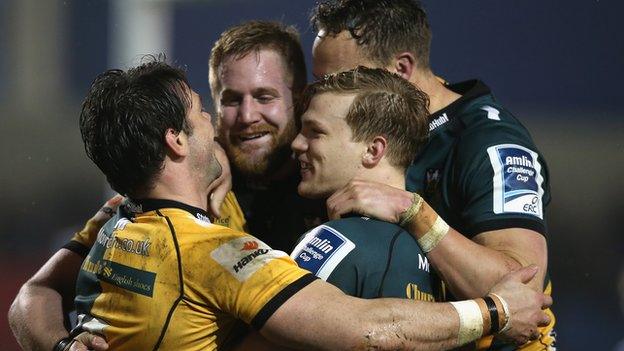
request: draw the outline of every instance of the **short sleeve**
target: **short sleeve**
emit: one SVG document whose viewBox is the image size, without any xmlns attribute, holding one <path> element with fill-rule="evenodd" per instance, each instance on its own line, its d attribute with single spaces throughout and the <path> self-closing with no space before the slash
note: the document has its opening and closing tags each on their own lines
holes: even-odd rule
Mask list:
<svg viewBox="0 0 624 351">
<path fill-rule="evenodd" d="M 260 329 L 272 314 L 288 299 L 315 279 L 309 272 L 298 267 L 294 261 L 284 252 L 272 249 L 267 245 L 254 237 L 246 234 L 226 230 L 224 234 L 214 234 L 215 238 L 220 244 L 210 250 L 209 256 L 212 262 L 194 262 L 192 266 L 199 265 L 198 269 L 202 270 L 202 274 L 198 275 L 201 280 L 199 285 L 204 287 L 204 298 L 220 310 L 232 315 L 251 325 L 256 329 Z M 187 260 L 194 261 L 189 253 Z"/>
<path fill-rule="evenodd" d="M 95 220 L 91 219 L 86 222 L 86 223 L 83 229 L 76 233 L 74 235 L 69 242 L 62 247 L 76 253 L 84 258 L 86 257 L 97 238 L 97 236 L 101 227 Z M 115 217 L 111 218 L 115 220 Z"/>
<path fill-rule="evenodd" d="M 548 169 L 542 156 L 538 151 L 525 129 L 509 116 L 509 120 L 504 119 L 486 122 L 465 132 L 458 142 L 452 164 L 451 183 L 454 191 L 453 198 L 461 209 L 459 215 L 466 231 L 465 235 L 470 237 L 485 231 L 517 227 L 533 230 L 546 235 L 546 223 L 544 215 L 544 207 L 550 200 Z"/>
</svg>

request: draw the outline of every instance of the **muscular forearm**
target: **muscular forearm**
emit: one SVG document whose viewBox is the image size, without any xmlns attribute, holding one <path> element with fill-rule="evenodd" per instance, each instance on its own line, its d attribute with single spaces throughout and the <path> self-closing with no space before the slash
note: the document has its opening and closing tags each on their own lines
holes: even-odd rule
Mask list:
<svg viewBox="0 0 624 351">
<path fill-rule="evenodd" d="M 485 295 L 491 288 L 498 281 L 506 274 L 521 267 L 520 263 L 505 254 L 474 243 L 451 228 L 443 240 L 427 256 L 431 264 L 440 275 L 450 291 L 458 298 L 473 298 Z"/>
<path fill-rule="evenodd" d="M 12 330 L 18 342 L 23 350 L 43 350 L 48 351 L 52 349 L 56 341 L 68 335 L 68 331 L 64 328 L 63 319 L 62 298 L 60 294 L 52 289 L 27 283 L 21 289 L 13 303 L 9 311 L 9 322 Z"/>
<path fill-rule="evenodd" d="M 343 295 L 338 289 L 316 281 L 312 289 L 304 289 L 289 300 L 288 307 L 278 309 L 261 331 L 263 335 L 274 342 L 284 345 L 294 345 L 302 349 L 351 350 L 444 350 L 457 346 L 459 325 L 459 316 L 451 304 L 431 303 L 399 299 L 385 299 L 363 300 Z M 321 296 L 324 302 L 320 306 L 312 301 L 318 301 Z"/>
<path fill-rule="evenodd" d="M 24 350 L 50 350 L 59 339 L 68 335 L 67 331 L 64 327 L 64 307 L 69 310 L 73 305 L 74 290 L 77 274 L 82 262 L 81 256 L 67 249 L 61 249 L 53 255 L 31 279 L 22 286 L 15 299 L 9 312 L 9 319 L 11 327 L 16 338 Z"/>
<path fill-rule="evenodd" d="M 482 233 L 471 240 L 450 227 L 446 234 L 427 255 L 430 262 L 440 274 L 451 292 L 458 298 L 475 298 L 483 295 L 506 274 L 523 266 L 535 264 L 540 268 L 539 272 L 529 285 L 541 291 L 546 267 L 546 243 L 542 236 L 537 233 L 524 229 L 514 228 Z M 415 217 L 408 225 L 408 230 L 418 237 L 430 230 L 438 215 L 424 202 L 422 207 Z"/>
</svg>

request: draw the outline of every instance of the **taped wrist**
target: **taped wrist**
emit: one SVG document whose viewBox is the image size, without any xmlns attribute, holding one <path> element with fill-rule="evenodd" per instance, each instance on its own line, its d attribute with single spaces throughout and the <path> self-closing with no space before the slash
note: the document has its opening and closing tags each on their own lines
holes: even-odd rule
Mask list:
<svg viewBox="0 0 624 351">
<path fill-rule="evenodd" d="M 418 193 L 413 193 L 413 197 L 411 205 L 405 211 L 401 213 L 399 220 L 399 226 L 403 227 L 411 221 L 414 216 L 418 213 L 422 205 L 423 201 L 422 197 Z"/>
<path fill-rule="evenodd" d="M 499 321 L 500 330 L 496 331 L 493 331 L 493 333 L 501 333 L 506 331 L 511 328 L 510 312 L 509 306 L 505 300 L 500 296 L 494 293 L 489 293 L 488 295 L 493 301 L 496 305 L 498 311 Z"/>
<path fill-rule="evenodd" d="M 429 230 L 423 235 L 417 239 L 420 246 L 424 253 L 427 253 L 434 249 L 437 245 L 444 237 L 448 232 L 450 228 L 448 224 L 438 215 L 436 220 Z"/>
<path fill-rule="evenodd" d="M 459 317 L 459 327 L 457 345 L 458 346 L 464 345 L 477 339 L 484 335 L 484 315 L 477 300 L 469 300 L 454 302 L 450 302 L 457 312 Z"/>
</svg>

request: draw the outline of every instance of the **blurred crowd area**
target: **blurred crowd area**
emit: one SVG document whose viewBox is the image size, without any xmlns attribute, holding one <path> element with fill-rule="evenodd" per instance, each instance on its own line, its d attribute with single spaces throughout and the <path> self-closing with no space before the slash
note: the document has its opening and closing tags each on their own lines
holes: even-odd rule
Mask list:
<svg viewBox="0 0 624 351">
<path fill-rule="evenodd" d="M 434 35 L 431 61 L 434 72 L 453 82 L 478 77 L 490 85 L 497 97 L 529 128 L 551 171 L 552 201 L 547 210 L 549 225 L 549 268 L 554 284 L 554 310 L 558 318 L 558 350 L 613 350 L 624 337 L 623 297 L 618 294 L 618 278 L 624 281 L 624 239 L 618 228 L 624 213 L 624 186 L 624 95 L 619 85 L 624 76 L 624 34 L 616 21 L 624 9 L 622 2 L 571 0 L 562 5 L 534 0 L 503 2 L 488 0 L 469 2 L 424 0 Z M 170 60 L 187 68 L 192 86 L 209 102 L 207 58 L 212 45 L 219 33 L 229 26 L 250 19 L 273 19 L 295 25 L 301 31 L 304 50 L 308 56 L 315 34 L 306 21 L 315 1 L 217 1 L 172 1 L 122 0 L 112 1 L 0 0 L 0 105 L 0 153 L 3 170 L 0 174 L 0 269 L 3 277 L 0 292 L 0 309 L 4 316 L 20 285 L 90 217 L 109 193 L 105 180 L 85 156 L 77 124 L 81 100 L 95 75 L 112 66 L 125 68 L 137 63 L 142 54 L 164 52 Z M 0 345 L 2 350 L 18 350 L 4 317 L 0 319 Z"/>
</svg>

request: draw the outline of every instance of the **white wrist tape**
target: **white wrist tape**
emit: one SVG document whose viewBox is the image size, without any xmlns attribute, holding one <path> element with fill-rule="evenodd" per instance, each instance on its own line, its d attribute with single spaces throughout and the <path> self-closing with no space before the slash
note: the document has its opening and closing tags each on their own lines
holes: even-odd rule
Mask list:
<svg viewBox="0 0 624 351">
<path fill-rule="evenodd" d="M 450 302 L 457 311 L 460 320 L 460 324 L 458 336 L 458 346 L 460 346 L 473 341 L 479 338 L 483 335 L 483 318 L 481 310 L 476 301 L 472 300 L 464 300 L 466 301 Z"/>
<path fill-rule="evenodd" d="M 439 215 L 430 230 L 417 240 L 420 246 L 424 253 L 427 253 L 434 249 L 437 245 L 444 237 L 447 233 L 450 227 Z"/>
<path fill-rule="evenodd" d="M 499 333 L 503 333 L 511 328 L 511 319 L 509 306 L 505 300 L 500 296 L 494 293 L 490 293 L 487 295 L 491 295 L 497 298 L 500 302 L 503 308 L 504 314 L 505 314 L 505 318 L 503 326 L 501 326 Z"/>
</svg>

